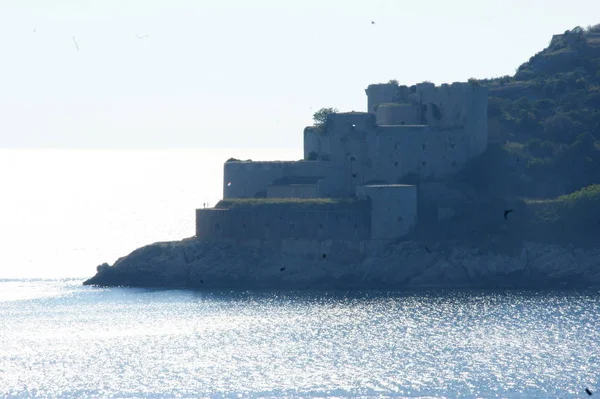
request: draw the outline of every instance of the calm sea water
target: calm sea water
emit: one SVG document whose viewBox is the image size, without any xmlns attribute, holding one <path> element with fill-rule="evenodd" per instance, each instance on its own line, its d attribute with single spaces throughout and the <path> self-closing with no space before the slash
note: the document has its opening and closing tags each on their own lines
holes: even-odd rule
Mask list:
<svg viewBox="0 0 600 399">
<path fill-rule="evenodd" d="M 600 292 L 474 292 L 436 291 L 397 293 L 368 291 L 360 293 L 328 292 L 213 292 L 83 287 L 80 280 L 0 280 L 0 397 L 80 398 L 295 397 L 406 397 L 414 398 L 493 397 L 521 398 L 585 397 L 584 388 L 599 389 L 600 363 Z"/>
<path fill-rule="evenodd" d="M 0 278 L 56 278 L 94 276 L 96 266 L 105 262 L 112 263 L 139 247 L 158 241 L 178 240 L 195 235 L 195 209 L 206 203 L 213 207 L 222 195 L 223 164 L 230 157 L 259 160 L 288 160 L 302 158 L 302 149 L 274 149 L 228 148 L 144 150 L 101 150 L 93 149 L 49 150 L 13 149 L 0 149 L 0 241 L 2 250 L 0 254 Z"/>
</svg>

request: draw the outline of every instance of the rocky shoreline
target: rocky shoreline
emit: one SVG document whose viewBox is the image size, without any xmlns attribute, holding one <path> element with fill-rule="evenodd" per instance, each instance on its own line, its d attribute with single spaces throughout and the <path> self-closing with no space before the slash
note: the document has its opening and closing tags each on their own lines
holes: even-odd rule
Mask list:
<svg viewBox="0 0 600 399">
<path fill-rule="evenodd" d="M 390 245 L 359 262 L 342 264 L 326 260 L 305 259 L 275 251 L 267 251 L 215 241 L 207 241 L 190 238 L 179 241 L 155 243 L 142 247 L 116 261 L 113 266 L 105 264 L 98 266 L 96 275 L 82 284 L 86 285 L 111 286 L 192 288 L 232 288 L 349 289 L 372 288 L 399 289 L 408 288 L 516 288 L 583 287 L 600 287 L 600 247 L 587 250 L 550 244 L 524 242 L 519 250 L 512 254 L 486 253 L 477 248 L 441 244 L 429 246 L 417 241 L 406 241 Z"/>
</svg>

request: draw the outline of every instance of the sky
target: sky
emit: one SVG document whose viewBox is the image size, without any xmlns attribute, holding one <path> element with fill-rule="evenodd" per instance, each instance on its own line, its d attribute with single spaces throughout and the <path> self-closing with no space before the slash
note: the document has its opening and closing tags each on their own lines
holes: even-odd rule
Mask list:
<svg viewBox="0 0 600 399">
<path fill-rule="evenodd" d="M 600 23 L 600 2 L 583 0 L 505 0 L 501 1 L 457 0 L 404 1 L 400 0 L 252 0 L 207 1 L 199 0 L 3 0 L 0 4 L 0 47 L 3 56 L 0 71 L 0 148 L 212 148 L 235 147 L 260 148 L 301 148 L 302 129 L 312 123 L 312 114 L 321 107 L 336 107 L 345 112 L 366 110 L 366 86 L 394 78 L 408 86 L 428 79 L 436 84 L 512 74 L 519 65 L 548 44 L 552 35 L 574 27 Z"/>
<path fill-rule="evenodd" d="M 312 123 L 312 114 L 322 107 L 335 107 L 342 111 L 365 111 L 368 103 L 364 90 L 370 84 L 395 79 L 408 86 L 427 80 L 437 84 L 513 74 L 517 67 L 548 45 L 552 35 L 576 27 L 600 23 L 600 1 L 562 0 L 447 1 L 359 0 L 219 0 L 1 0 L 0 5 L 0 261 L 0 278 L 91 276 L 100 262 L 110 263 L 145 244 L 194 235 L 194 210 L 206 202 L 213 206 L 221 196 L 223 163 L 228 157 L 259 160 L 296 160 L 302 157 L 302 130 Z"/>
</svg>

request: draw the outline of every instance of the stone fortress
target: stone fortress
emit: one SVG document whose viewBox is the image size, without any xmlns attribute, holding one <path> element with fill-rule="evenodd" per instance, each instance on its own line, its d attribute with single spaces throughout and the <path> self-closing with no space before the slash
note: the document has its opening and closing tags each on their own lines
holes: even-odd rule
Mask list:
<svg viewBox="0 0 600 399">
<path fill-rule="evenodd" d="M 371 85 L 365 90 L 368 97 L 368 112 L 331 113 L 322 126 L 307 127 L 304 131 L 304 159 L 300 161 L 275 161 L 271 162 L 227 161 L 224 166 L 223 199 L 252 198 L 302 198 L 307 202 L 318 198 L 353 199 L 365 206 L 319 208 L 283 207 L 236 207 L 229 209 L 196 209 L 196 237 L 203 239 L 232 240 L 238 244 L 267 245 L 304 254 L 327 254 L 335 247 L 339 256 L 351 256 L 355 252 L 365 253 L 370 248 L 393 241 L 409 233 L 417 222 L 417 185 L 402 184 L 408 181 L 435 181 L 456 173 L 471 159 L 487 149 L 487 114 L 488 96 L 486 88 L 468 83 L 444 84 L 438 87 L 431 83 L 423 83 L 409 87 L 389 83 Z"/>
</svg>

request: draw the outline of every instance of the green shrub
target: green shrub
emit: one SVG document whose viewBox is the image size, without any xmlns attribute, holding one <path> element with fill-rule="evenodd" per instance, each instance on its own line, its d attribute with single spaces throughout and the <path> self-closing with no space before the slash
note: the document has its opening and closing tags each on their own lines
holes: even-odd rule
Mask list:
<svg viewBox="0 0 600 399">
<path fill-rule="evenodd" d="M 488 117 L 492 118 L 501 116 L 505 111 L 504 108 L 504 103 L 502 99 L 495 97 L 489 97 L 488 100 Z"/>
<path fill-rule="evenodd" d="M 328 116 L 331 114 L 336 113 L 338 112 L 337 108 L 333 108 L 331 107 L 329 108 L 322 108 L 317 111 L 313 114 L 313 120 L 315 124 L 315 126 L 323 126 L 326 124 Z"/>
<path fill-rule="evenodd" d="M 598 230 L 600 219 L 600 184 L 595 184 L 583 188 L 570 194 L 547 200 L 528 200 L 526 201 L 532 212 L 532 223 L 540 225 L 557 225 L 562 229 L 567 229 L 583 233 L 589 231 L 589 229 Z"/>
<path fill-rule="evenodd" d="M 552 142 L 548 141 L 543 141 L 539 139 L 532 139 L 526 143 L 526 148 L 529 153 L 535 158 L 543 158 L 552 157 L 554 154 L 554 146 Z"/>
</svg>

